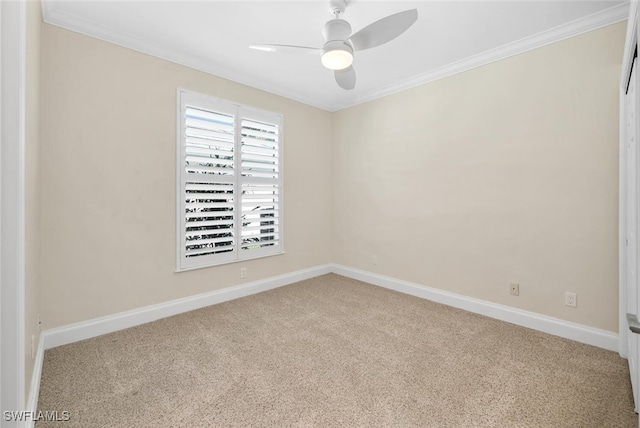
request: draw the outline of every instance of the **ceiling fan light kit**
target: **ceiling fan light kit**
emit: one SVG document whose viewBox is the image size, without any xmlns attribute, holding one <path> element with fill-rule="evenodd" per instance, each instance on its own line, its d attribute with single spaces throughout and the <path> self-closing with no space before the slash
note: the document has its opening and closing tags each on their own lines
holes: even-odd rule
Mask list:
<svg viewBox="0 0 640 428">
<path fill-rule="evenodd" d="M 331 70 L 342 70 L 350 66 L 353 61 L 353 48 L 346 41 L 351 34 L 351 25 L 346 21 L 337 17 L 343 12 L 346 5 L 343 0 L 342 5 L 331 2 L 330 10 L 336 17 L 325 24 L 322 31 L 325 42 L 322 50 L 321 61 L 324 66 Z"/>
<path fill-rule="evenodd" d="M 325 44 L 321 58 L 322 65 L 331 70 L 342 70 L 351 66 L 353 59 L 353 50 L 347 43 L 340 41 L 333 41 Z"/>
<path fill-rule="evenodd" d="M 271 52 L 305 52 L 310 53 L 321 52 L 321 62 L 324 67 L 334 71 L 334 77 L 338 85 L 345 90 L 349 90 L 355 87 L 356 78 L 355 71 L 352 65 L 355 51 L 368 49 L 382 45 L 394 39 L 406 31 L 418 19 L 417 9 L 413 9 L 391 15 L 377 21 L 352 34 L 351 25 L 339 17 L 346 9 L 346 0 L 330 0 L 329 11 L 335 17 L 325 24 L 322 31 L 325 43 L 322 48 L 288 45 L 250 45 L 249 48 Z"/>
</svg>

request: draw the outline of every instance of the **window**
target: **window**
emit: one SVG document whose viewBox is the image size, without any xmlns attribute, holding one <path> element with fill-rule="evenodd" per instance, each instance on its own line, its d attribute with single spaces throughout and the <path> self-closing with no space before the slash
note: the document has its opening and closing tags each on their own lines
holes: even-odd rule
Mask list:
<svg viewBox="0 0 640 428">
<path fill-rule="evenodd" d="M 280 166 L 282 135 L 282 115 L 241 105 L 201 94 L 178 90 L 178 197 L 177 270 L 183 270 L 278 254 L 282 252 L 282 179 Z"/>
</svg>

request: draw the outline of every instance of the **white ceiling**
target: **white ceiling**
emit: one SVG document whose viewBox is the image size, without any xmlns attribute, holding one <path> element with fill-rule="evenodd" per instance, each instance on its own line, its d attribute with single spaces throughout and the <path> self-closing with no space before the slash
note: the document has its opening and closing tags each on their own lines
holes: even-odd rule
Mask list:
<svg viewBox="0 0 640 428">
<path fill-rule="evenodd" d="M 263 52 L 249 49 L 250 44 L 289 44 L 321 47 L 323 42 L 321 30 L 325 22 L 333 17 L 328 12 L 328 1 L 101 1 L 81 0 L 75 1 L 43 0 L 43 14 L 46 22 L 96 37 L 331 111 L 341 109 L 587 31 L 626 19 L 629 3 L 622 1 L 392 1 L 350 0 L 343 18 L 350 22 L 354 32 L 385 16 L 408 9 L 418 8 L 419 20 L 403 35 L 383 46 L 356 53 L 354 63 L 357 74 L 356 88 L 351 91 L 342 90 L 335 83 L 332 72 L 322 67 L 319 56 L 305 54 L 299 55 Z"/>
</svg>

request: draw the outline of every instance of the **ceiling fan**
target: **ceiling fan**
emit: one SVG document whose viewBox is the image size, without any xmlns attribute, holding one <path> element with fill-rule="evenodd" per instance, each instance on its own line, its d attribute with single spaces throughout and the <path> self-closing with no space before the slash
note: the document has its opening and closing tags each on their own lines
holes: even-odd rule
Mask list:
<svg viewBox="0 0 640 428">
<path fill-rule="evenodd" d="M 336 81 L 340 87 L 346 90 L 354 89 L 356 81 L 356 74 L 352 65 L 355 51 L 361 51 L 382 45 L 394 39 L 411 27 L 418 17 L 417 9 L 411 9 L 388 16 L 377 21 L 352 34 L 351 25 L 340 17 L 346 9 L 346 0 L 330 0 L 329 11 L 334 17 L 325 24 L 322 31 L 325 42 L 322 48 L 302 46 L 274 44 L 250 45 L 249 48 L 270 52 L 311 53 L 321 53 L 321 63 L 327 68 L 334 71 Z"/>
</svg>

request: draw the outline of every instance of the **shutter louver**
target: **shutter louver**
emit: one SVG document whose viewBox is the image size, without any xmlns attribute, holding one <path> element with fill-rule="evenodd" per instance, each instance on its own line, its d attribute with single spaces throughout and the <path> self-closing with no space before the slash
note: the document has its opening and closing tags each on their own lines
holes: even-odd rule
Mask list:
<svg viewBox="0 0 640 428">
<path fill-rule="evenodd" d="M 230 252 L 235 250 L 235 197 L 234 184 L 230 176 L 234 176 L 234 116 L 187 106 L 185 113 L 185 204 L 185 257 L 190 258 Z"/>
<path fill-rule="evenodd" d="M 243 118 L 241 122 L 241 147 L 242 205 L 241 250 L 255 250 L 270 247 L 278 246 L 280 238 L 279 161 L 279 125 Z"/>
<path fill-rule="evenodd" d="M 271 246 L 278 244 L 279 238 L 279 220 L 278 212 L 279 208 L 278 193 L 278 186 L 269 184 L 261 185 L 242 185 L 242 226 L 241 233 L 243 250 L 261 248 Z"/>
</svg>

